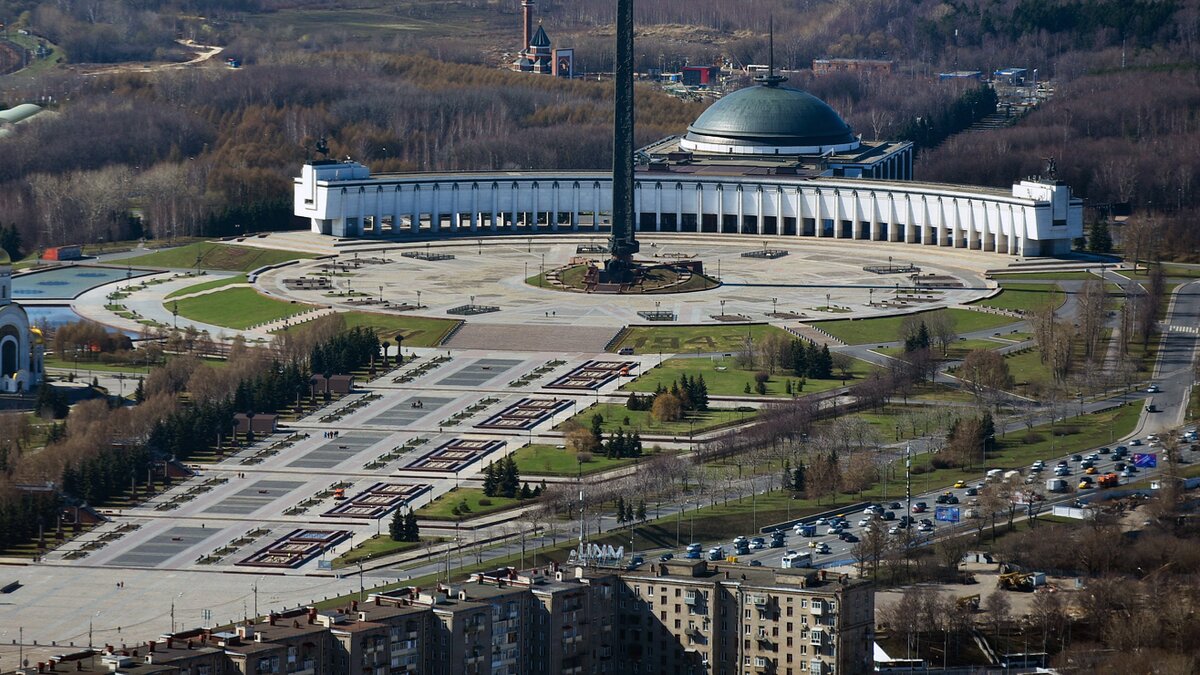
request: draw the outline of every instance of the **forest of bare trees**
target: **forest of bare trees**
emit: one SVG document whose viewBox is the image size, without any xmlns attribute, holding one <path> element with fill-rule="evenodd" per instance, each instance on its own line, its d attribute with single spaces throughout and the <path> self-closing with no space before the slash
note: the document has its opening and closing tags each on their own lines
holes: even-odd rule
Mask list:
<svg viewBox="0 0 1200 675">
<path fill-rule="evenodd" d="M 499 68 L 517 47 L 517 0 L 407 0 L 399 3 L 280 0 L 0 0 L 0 18 L 12 27 L 27 26 L 64 48 L 71 63 L 186 59 L 178 37 L 224 45 L 248 66 L 236 72 L 215 68 L 94 76 L 59 69 L 37 78 L 0 78 L 0 107 L 54 97 L 57 114 L 25 125 L 0 141 L 0 219 L 17 225 L 28 245 L 231 232 L 235 228 L 280 228 L 290 224 L 290 179 L 318 136 L 329 135 L 334 155 L 364 161 L 378 171 L 604 167 L 609 160 L 607 84 L 522 76 Z M 638 66 L 671 70 L 690 63 L 763 64 L 767 57 L 766 23 L 774 17 L 778 64 L 793 71 L 790 83 L 825 99 L 868 139 L 896 138 L 949 110 L 964 93 L 964 84 L 936 82 L 939 70 L 1026 66 L 1054 79 L 1055 97 L 1012 129 L 957 135 L 921 156 L 916 169 L 921 179 L 1002 186 L 1040 170 L 1045 156 L 1057 157 L 1061 177 L 1093 203 L 1128 202 L 1154 210 L 1160 253 L 1185 258 L 1200 248 L 1192 221 L 1197 205 L 1197 73 L 1193 67 L 1200 48 L 1200 0 L 1080 0 L 1076 1 L 978 0 L 950 4 L 929 0 L 719 2 L 712 0 L 638 2 Z M 557 45 L 572 46 L 583 70 L 602 73 L 611 67 L 612 1 L 541 0 L 537 11 Z M 682 131 L 704 106 L 663 96 L 647 85 L 639 105 L 639 142 Z M 312 23 L 312 11 L 374 11 L 429 28 L 421 31 L 354 30 Z M 806 69 L 815 57 L 893 58 L 899 64 L 895 75 L 814 77 Z"/>
</svg>

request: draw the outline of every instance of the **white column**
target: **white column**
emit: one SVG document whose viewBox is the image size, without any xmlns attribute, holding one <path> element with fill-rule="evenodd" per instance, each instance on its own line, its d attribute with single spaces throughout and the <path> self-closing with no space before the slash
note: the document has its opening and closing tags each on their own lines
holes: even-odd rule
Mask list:
<svg viewBox="0 0 1200 675">
<path fill-rule="evenodd" d="M 744 228 L 745 213 L 744 204 L 745 199 L 743 186 L 739 183 L 736 187 L 737 203 L 737 220 L 735 226 L 736 233 L 741 234 Z"/>
<path fill-rule="evenodd" d="M 579 208 L 581 187 L 577 181 L 572 184 L 572 208 L 570 228 L 572 232 L 577 232 L 579 228 Z"/>
<path fill-rule="evenodd" d="M 821 238 L 825 236 L 823 230 L 823 196 L 819 187 L 814 194 L 814 205 L 815 211 L 813 220 L 815 224 L 814 233 L 816 237 Z"/>
<path fill-rule="evenodd" d="M 559 202 L 560 184 L 556 181 L 552 183 L 552 193 L 551 206 L 552 210 L 550 218 L 551 220 L 551 229 L 554 233 L 559 231 L 558 215 L 559 211 Z"/>
<path fill-rule="evenodd" d="M 493 182 L 491 188 L 491 211 L 489 228 L 494 234 L 497 230 L 499 217 L 499 203 L 498 205 L 499 194 L 498 183 Z"/>
<path fill-rule="evenodd" d="M 410 228 L 411 234 L 419 234 L 420 228 L 420 220 L 421 208 L 420 201 L 421 195 L 420 184 L 418 183 L 413 185 L 412 200 L 412 210 Z"/>
<path fill-rule="evenodd" d="M 599 231 L 600 227 L 600 186 L 598 182 L 593 182 L 593 231 Z"/>
<path fill-rule="evenodd" d="M 477 183 L 473 183 L 471 189 L 471 218 L 470 229 L 473 235 L 478 233 L 481 216 L 478 200 L 479 187 Z"/>
<path fill-rule="evenodd" d="M 662 204 L 663 200 L 662 193 L 662 186 L 661 182 L 656 182 L 654 189 L 656 206 L 655 211 L 655 232 L 662 232 Z"/>
<path fill-rule="evenodd" d="M 674 192 L 674 196 L 676 201 L 676 207 L 675 232 L 682 232 L 682 223 L 683 207 L 682 203 L 684 196 L 684 190 L 681 182 L 677 182 Z"/>
<path fill-rule="evenodd" d="M 719 234 L 723 232 L 724 203 L 724 190 L 722 184 L 718 183 L 717 186 L 716 196 L 717 200 L 717 233 Z"/>
</svg>

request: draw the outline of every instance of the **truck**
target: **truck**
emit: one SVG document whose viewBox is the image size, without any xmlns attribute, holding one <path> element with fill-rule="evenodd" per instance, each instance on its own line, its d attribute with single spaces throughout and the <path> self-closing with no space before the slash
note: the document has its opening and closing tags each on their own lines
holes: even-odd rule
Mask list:
<svg viewBox="0 0 1200 675">
<path fill-rule="evenodd" d="M 720 561 L 725 559 L 725 552 L 723 547 L 719 546 L 715 546 L 710 549 L 708 553 L 708 561 Z"/>
<path fill-rule="evenodd" d="M 1120 483 L 1118 474 L 1110 472 L 1099 477 L 1098 484 L 1100 488 L 1106 488 L 1117 487 Z"/>
<path fill-rule="evenodd" d="M 1052 479 L 1048 479 L 1045 484 L 1045 489 L 1049 492 L 1054 493 L 1067 492 L 1067 481 L 1061 478 L 1054 478 Z"/>
</svg>

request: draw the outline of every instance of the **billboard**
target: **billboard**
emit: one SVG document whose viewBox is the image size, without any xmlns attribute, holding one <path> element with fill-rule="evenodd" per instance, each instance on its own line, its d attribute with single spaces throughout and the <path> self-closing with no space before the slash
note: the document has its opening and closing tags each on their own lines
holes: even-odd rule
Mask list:
<svg viewBox="0 0 1200 675">
<path fill-rule="evenodd" d="M 1131 459 L 1133 465 L 1139 468 L 1157 468 L 1157 453 L 1133 453 Z"/>
<path fill-rule="evenodd" d="M 944 522 L 957 523 L 961 522 L 961 511 L 959 506 L 937 506 L 935 509 L 935 520 Z"/>
</svg>

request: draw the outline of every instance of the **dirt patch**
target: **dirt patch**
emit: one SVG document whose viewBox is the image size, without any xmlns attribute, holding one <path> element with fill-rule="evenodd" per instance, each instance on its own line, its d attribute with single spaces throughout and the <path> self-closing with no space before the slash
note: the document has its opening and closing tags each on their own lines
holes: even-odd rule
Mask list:
<svg viewBox="0 0 1200 675">
<path fill-rule="evenodd" d="M 0 75 L 4 75 L 12 73 L 21 68 L 24 61 L 24 49 L 14 43 L 4 40 L 0 40 Z"/>
<path fill-rule="evenodd" d="M 996 589 L 999 574 L 998 565 L 972 562 L 963 563 L 961 569 L 975 576 L 976 584 L 938 584 L 929 586 L 940 594 L 954 599 L 977 594 L 981 595 L 981 608 L 986 611 L 987 597 Z M 1061 595 L 1065 606 L 1075 606 L 1074 597 L 1077 591 L 1075 587 L 1076 577 L 1055 577 L 1047 576 L 1047 586 L 1038 589 L 1036 593 L 1054 592 Z M 1031 615 L 1035 593 L 1006 591 L 1011 607 L 1012 617 Z M 884 611 L 898 601 L 904 589 L 878 591 L 875 596 L 875 605 L 877 621 Z"/>
</svg>

